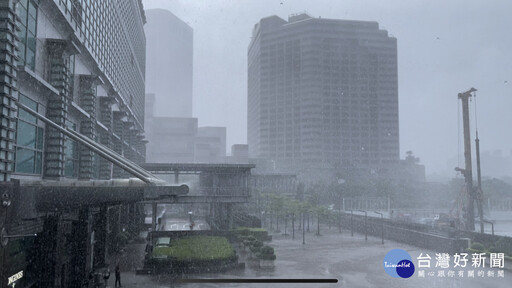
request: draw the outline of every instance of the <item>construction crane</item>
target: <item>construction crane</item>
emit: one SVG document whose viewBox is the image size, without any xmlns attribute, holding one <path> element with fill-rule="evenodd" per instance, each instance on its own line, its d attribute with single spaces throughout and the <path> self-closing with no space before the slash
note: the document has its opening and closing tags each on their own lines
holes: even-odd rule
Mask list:
<svg viewBox="0 0 512 288">
<path fill-rule="evenodd" d="M 477 188 L 473 186 L 472 172 L 471 145 L 469 119 L 469 98 L 472 97 L 472 93 L 478 90 L 474 88 L 472 88 L 467 91 L 458 94 L 458 98 L 461 99 L 462 104 L 463 122 L 464 150 L 465 168 L 456 167 L 455 170 L 461 172 L 465 179 L 466 196 L 467 200 L 465 207 L 466 230 L 471 231 L 475 230 L 474 202 L 477 201 L 477 204 L 480 221 L 480 232 L 484 233 L 483 220 L 482 194 L 481 183 L 479 146 L 478 131 L 476 135 L 475 143 L 476 142 L 478 184 Z"/>
</svg>

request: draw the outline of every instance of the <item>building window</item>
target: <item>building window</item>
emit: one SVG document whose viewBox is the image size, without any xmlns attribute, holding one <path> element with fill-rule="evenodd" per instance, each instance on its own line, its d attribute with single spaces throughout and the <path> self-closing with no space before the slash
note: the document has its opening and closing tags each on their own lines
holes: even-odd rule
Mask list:
<svg viewBox="0 0 512 288">
<path fill-rule="evenodd" d="M 42 170 L 43 156 L 44 129 L 38 126 L 38 122 L 36 117 L 30 114 L 22 108 L 19 108 L 18 117 L 16 140 L 15 172 L 29 174 L 41 174 Z M 39 104 L 20 93 L 19 101 L 34 111 L 39 112 Z"/>
<path fill-rule="evenodd" d="M 72 17 L 75 22 L 77 27 L 75 28 L 81 28 L 82 26 L 82 11 L 83 9 L 81 4 L 79 0 L 71 0 L 71 4 L 72 8 L 71 9 L 71 13 Z"/>
<path fill-rule="evenodd" d="M 32 70 L 36 69 L 35 68 L 36 38 L 37 18 L 37 6 L 33 0 L 20 0 L 17 6 L 17 13 L 20 19 L 18 37 L 21 39 L 18 45 L 19 51 L 20 64 L 27 66 Z"/>
<path fill-rule="evenodd" d="M 69 138 L 66 137 L 64 144 L 65 146 L 65 157 L 64 176 L 73 178 L 78 176 L 78 163 L 79 159 L 78 154 L 77 143 Z M 76 124 L 69 122 L 66 123 L 67 128 L 76 131 Z"/>
</svg>

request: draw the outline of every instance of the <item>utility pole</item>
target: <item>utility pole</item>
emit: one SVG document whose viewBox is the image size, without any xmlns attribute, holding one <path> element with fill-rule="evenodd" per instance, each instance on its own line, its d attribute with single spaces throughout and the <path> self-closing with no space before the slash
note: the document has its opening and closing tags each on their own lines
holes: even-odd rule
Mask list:
<svg viewBox="0 0 512 288">
<path fill-rule="evenodd" d="M 456 171 L 462 172 L 465 178 L 466 188 L 467 193 L 466 218 L 466 229 L 469 231 L 475 231 L 474 218 L 474 193 L 472 179 L 471 147 L 470 133 L 469 120 L 469 98 L 471 97 L 471 93 L 478 91 L 474 88 L 472 88 L 465 92 L 458 94 L 458 98 L 462 100 L 463 125 L 464 147 L 465 165 L 465 169 L 455 168 Z"/>
</svg>

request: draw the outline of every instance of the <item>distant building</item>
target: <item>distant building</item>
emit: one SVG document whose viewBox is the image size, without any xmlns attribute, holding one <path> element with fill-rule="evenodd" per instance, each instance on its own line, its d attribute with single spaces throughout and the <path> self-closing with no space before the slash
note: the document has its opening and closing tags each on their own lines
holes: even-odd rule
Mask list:
<svg viewBox="0 0 512 288">
<path fill-rule="evenodd" d="M 231 154 L 228 158 L 228 163 L 237 163 L 242 164 L 249 163 L 249 152 L 248 145 L 246 144 L 235 144 L 231 146 Z"/>
<path fill-rule="evenodd" d="M 195 152 L 194 163 L 217 163 L 224 162 L 224 158 L 226 157 L 226 127 L 199 127 L 198 130 L 195 141 Z"/>
<path fill-rule="evenodd" d="M 254 194 L 276 194 L 289 197 L 293 199 L 297 197 L 297 187 L 299 183 L 295 174 L 285 173 L 267 173 L 263 174 L 253 174 L 250 176 L 249 185 L 253 190 Z"/>
<path fill-rule="evenodd" d="M 151 163 L 224 163 L 226 155 L 226 127 L 198 127 L 198 119 L 186 117 L 158 117 L 154 116 L 155 97 L 151 94 L 146 94 L 146 127 L 145 127 L 147 143 L 146 162 Z"/>
<path fill-rule="evenodd" d="M 364 175 L 387 166 L 398 164 L 399 158 L 399 130 L 397 64 L 397 39 L 392 37 L 375 22 L 311 18 L 307 13 L 288 17 L 288 21 L 276 16 L 261 19 L 254 27 L 248 53 L 248 142 L 250 157 L 270 159 L 278 170 L 297 172 L 310 179 L 314 173 L 325 176 L 325 170 L 340 174 L 346 178 L 354 174 Z"/>
<path fill-rule="evenodd" d="M 161 106 L 156 111 L 158 115 L 173 117 L 192 117 L 193 85 L 193 31 L 191 27 L 167 10 L 161 9 L 149 9 L 145 11 L 147 22 L 144 26 L 146 37 L 146 92 L 155 94 Z"/>
<path fill-rule="evenodd" d="M 155 117 L 152 121 L 154 125 L 146 130 L 151 131 L 151 138 L 148 138 L 146 161 L 149 163 L 190 163 L 194 162 L 195 156 L 195 147 L 198 128 L 197 118 L 160 117 Z"/>
</svg>

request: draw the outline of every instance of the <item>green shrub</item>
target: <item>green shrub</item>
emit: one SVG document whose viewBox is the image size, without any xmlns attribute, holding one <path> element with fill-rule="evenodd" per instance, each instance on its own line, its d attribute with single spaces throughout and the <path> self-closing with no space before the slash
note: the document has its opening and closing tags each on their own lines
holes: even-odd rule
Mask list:
<svg viewBox="0 0 512 288">
<path fill-rule="evenodd" d="M 259 247 L 258 248 L 263 246 L 263 242 L 259 241 L 260 240 L 257 240 L 253 241 L 253 242 L 251 246 L 255 247 Z"/>
<path fill-rule="evenodd" d="M 475 250 L 484 251 L 485 249 L 484 245 L 478 242 L 473 242 L 471 245 L 471 249 Z"/>
<path fill-rule="evenodd" d="M 499 248 L 492 246 L 494 247 L 489 248 L 489 252 L 492 253 L 500 253 L 502 252 Z"/>
<path fill-rule="evenodd" d="M 267 231 L 263 228 L 257 227 L 239 227 L 234 230 L 236 231 L 243 232 L 245 233 L 252 232 L 256 232 Z"/>
<path fill-rule="evenodd" d="M 256 257 L 262 260 L 274 260 L 276 259 L 276 255 L 274 254 L 266 254 L 258 253 L 257 252 Z"/>
<path fill-rule="evenodd" d="M 246 246 L 252 246 L 252 244 L 256 241 L 258 240 L 254 237 L 255 236 L 250 235 L 244 238 L 246 239 L 243 240 L 243 244 Z"/>
<path fill-rule="evenodd" d="M 261 241 L 264 241 L 268 236 L 268 234 L 266 230 L 262 228 L 254 227 L 240 227 L 232 231 L 233 235 L 240 241 L 241 237 L 248 236 L 252 236 Z"/>
<path fill-rule="evenodd" d="M 274 254 L 274 248 L 271 247 L 267 245 L 264 246 L 260 249 L 261 253 L 266 254 Z"/>
<path fill-rule="evenodd" d="M 247 229 L 239 229 L 241 230 L 237 230 L 236 233 L 239 235 L 244 236 L 248 236 L 250 231 Z"/>
<path fill-rule="evenodd" d="M 499 252 L 502 252 L 510 256 L 512 256 L 512 240 L 511 242 L 510 238 L 500 237 L 500 239 L 495 243 L 495 247 L 501 251 Z"/>
<path fill-rule="evenodd" d="M 274 253 L 274 249 L 271 247 L 267 245 L 265 245 L 260 248 L 258 253 L 256 253 L 256 257 L 263 260 L 274 260 L 276 259 L 276 255 Z"/>
<path fill-rule="evenodd" d="M 251 252 L 254 253 L 259 253 L 260 251 L 260 247 L 255 246 L 251 246 L 250 249 Z"/>
</svg>

